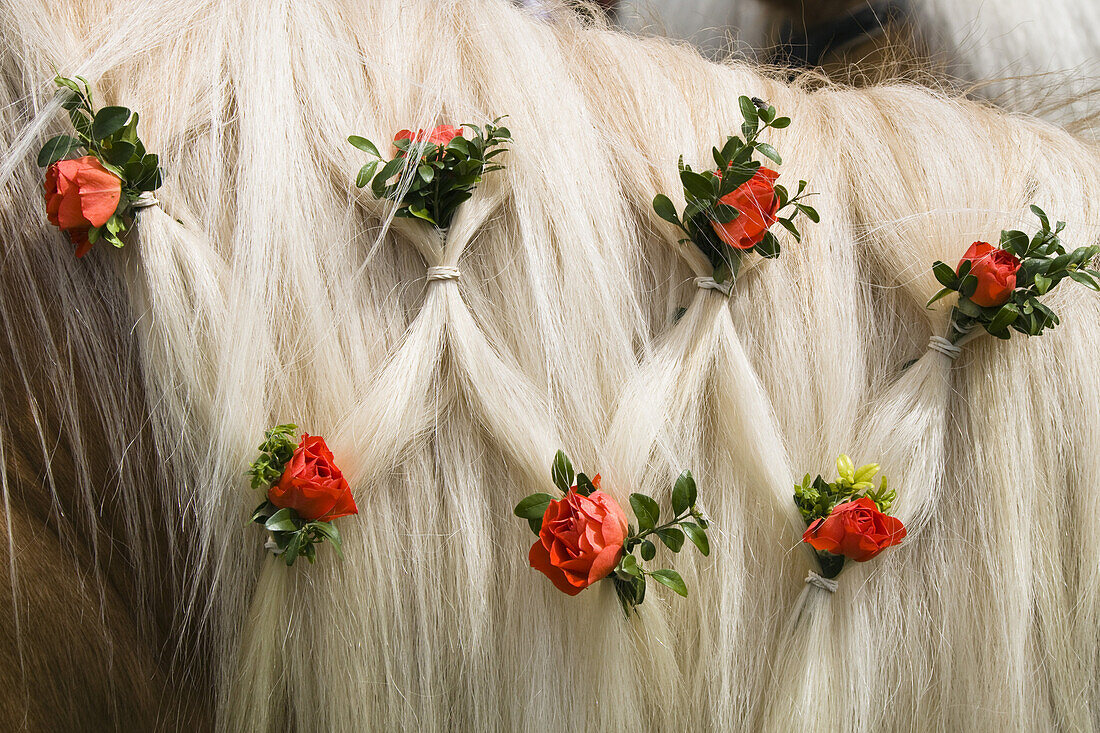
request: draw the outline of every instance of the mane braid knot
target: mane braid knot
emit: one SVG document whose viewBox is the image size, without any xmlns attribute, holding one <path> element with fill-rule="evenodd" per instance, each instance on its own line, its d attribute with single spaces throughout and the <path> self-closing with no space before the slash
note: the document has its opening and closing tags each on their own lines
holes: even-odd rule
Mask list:
<svg viewBox="0 0 1100 733">
<path fill-rule="evenodd" d="M 159 201 L 155 195 L 151 192 L 142 192 L 131 204 L 131 209 L 141 209 L 159 205 Z"/>
<path fill-rule="evenodd" d="M 457 267 L 449 266 L 432 266 L 427 268 L 427 278 L 428 282 L 435 281 L 457 280 L 461 275 L 460 271 Z"/>
<path fill-rule="evenodd" d="M 729 297 L 732 287 L 732 281 L 728 280 L 722 283 L 719 283 L 711 277 L 695 277 L 694 282 L 695 286 L 701 289 L 710 289 L 715 290 Z"/>
<path fill-rule="evenodd" d="M 928 349 L 932 351 L 936 351 L 946 356 L 952 360 L 956 359 L 962 351 L 960 347 L 951 343 L 948 339 L 938 336 L 932 336 L 929 340 Z"/>
<path fill-rule="evenodd" d="M 830 593 L 835 593 L 838 586 L 838 581 L 826 578 L 810 570 L 804 581 L 806 584 L 817 587 Z"/>
</svg>

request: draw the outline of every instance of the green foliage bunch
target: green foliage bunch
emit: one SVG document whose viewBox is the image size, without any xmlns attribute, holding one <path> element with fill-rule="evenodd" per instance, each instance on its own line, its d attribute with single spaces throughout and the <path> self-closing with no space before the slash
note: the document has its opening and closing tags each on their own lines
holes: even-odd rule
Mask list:
<svg viewBox="0 0 1100 733">
<path fill-rule="evenodd" d="M 124 246 L 121 236 L 132 223 L 132 203 L 144 193 L 151 193 L 161 186 L 162 178 L 158 156 L 147 152 L 136 132 L 139 115 L 123 106 L 107 106 L 95 111 L 88 82 L 82 77 L 69 78 L 58 76 L 53 81 L 68 93 L 62 105 L 68 113 L 76 135 L 62 134 L 49 139 L 38 153 L 37 162 L 40 167 L 48 167 L 56 162 L 84 155 L 95 156 L 104 168 L 121 180 L 122 193 L 117 211 L 103 226 L 89 228 L 88 240 L 91 245 L 102 239 L 116 247 Z"/>
<path fill-rule="evenodd" d="M 953 325 L 951 340 L 956 341 L 979 325 L 998 339 L 1009 339 L 1013 330 L 1033 337 L 1060 323 L 1058 315 L 1039 300 L 1066 278 L 1076 281 L 1095 291 L 1100 291 L 1100 274 L 1093 266 L 1093 260 L 1100 251 L 1098 246 L 1080 247 L 1068 253 L 1059 235 L 1065 227 L 1065 222 L 1058 221 L 1052 228 L 1048 215 L 1038 206 L 1032 205 L 1030 210 L 1039 218 L 1041 228 L 1033 237 L 1016 230 L 1001 231 L 999 248 L 1020 261 L 1015 276 L 1015 286 L 1005 303 L 988 308 L 971 300 L 980 284 L 970 261 L 964 258 L 955 269 L 940 260 L 933 263 L 933 273 L 943 288 L 929 300 L 928 306 L 951 293 L 958 293 L 958 303 L 952 308 L 951 321 Z"/>
<path fill-rule="evenodd" d="M 352 145 L 368 154 L 372 159 L 361 168 L 356 177 L 356 186 L 362 188 L 369 184 L 374 197 L 393 200 L 399 205 L 395 216 L 420 219 L 440 229 L 447 229 L 458 207 L 472 196 L 472 192 L 485 174 L 503 168 L 494 159 L 505 151 L 511 136 L 508 128 L 498 125 L 502 117 L 483 127 L 465 123 L 462 131 L 444 144 L 436 144 L 417 135 L 393 140 L 396 153 L 392 159 L 384 160 L 377 147 L 369 139 L 354 135 L 347 139 Z"/>
<path fill-rule="evenodd" d="M 777 258 L 780 253 L 780 243 L 771 231 L 764 232 L 762 239 L 749 250 L 741 250 L 729 246 L 718 237 L 711 223 L 727 224 L 742 216 L 742 211 L 721 201 L 755 176 L 762 164 L 754 158 L 758 154 L 781 166 L 782 158 L 774 147 L 759 138 L 769 129 L 783 129 L 791 124 L 791 118 L 778 116 L 775 107 L 759 99 L 740 96 L 739 104 L 744 120 L 741 127 L 742 136 L 729 136 L 721 148 L 711 148 L 716 170 L 695 171 L 680 157 L 678 167 L 686 204 L 682 215 L 667 196 L 659 194 L 653 199 L 653 208 L 659 217 L 677 226 L 686 236 L 681 242 L 691 241 L 706 255 L 714 268 L 714 279 L 720 284 L 735 279 L 740 266 L 741 257 L 748 251 L 753 251 L 765 258 Z M 820 220 L 818 212 L 803 201 L 808 195 L 806 181 L 800 181 L 793 197 L 783 185 L 774 185 L 778 206 L 776 221 L 791 233 L 797 242 L 802 239 L 795 221 L 800 213 L 816 223 Z"/>
</svg>

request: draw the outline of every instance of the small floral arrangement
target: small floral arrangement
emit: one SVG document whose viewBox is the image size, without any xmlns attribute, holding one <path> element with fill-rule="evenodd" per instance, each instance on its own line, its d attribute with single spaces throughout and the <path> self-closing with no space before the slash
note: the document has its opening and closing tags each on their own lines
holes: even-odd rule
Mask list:
<svg viewBox="0 0 1100 733">
<path fill-rule="evenodd" d="M 794 501 L 808 526 L 802 539 L 816 550 L 825 579 L 835 578 L 841 571 L 846 559 L 862 562 L 872 559 L 885 549 L 900 543 L 906 537 L 906 529 L 900 520 L 887 514 L 897 493 L 887 489 L 887 479 L 883 477 L 876 491 L 871 481 L 879 470 L 879 464 L 870 464 L 855 468 L 850 458 L 842 454 L 837 461 L 838 480 L 828 483 L 819 475 L 812 482 L 808 473 L 800 485 L 795 486 Z"/>
<path fill-rule="evenodd" d="M 696 506 L 696 485 L 690 471 L 683 472 L 675 482 L 672 494 L 673 519 L 659 526 L 660 508 L 654 498 L 638 493 L 630 494 L 630 504 L 638 523 L 637 529 L 629 523 L 625 514 L 613 497 L 599 490 L 600 475 L 590 478 L 583 473 L 575 474 L 570 461 L 562 451 L 557 451 L 551 471 L 553 482 L 564 495 L 559 500 L 546 493 L 535 493 L 524 498 L 514 509 L 515 516 L 527 519 L 538 539 L 529 550 L 529 565 L 547 576 L 559 590 L 573 597 L 599 580 L 609 578 L 613 583 L 624 612 L 628 615 L 644 600 L 648 576 L 686 597 L 688 590 L 680 575 L 673 569 L 645 570 L 633 552 L 637 549 L 643 561 L 653 560 L 656 553 L 655 537 L 674 553 L 680 552 L 687 537 L 705 557 L 710 551 L 706 530 L 709 524 Z"/>
<path fill-rule="evenodd" d="M 251 519 L 271 532 L 272 539 L 267 546 L 290 566 L 300 555 L 312 563 L 317 559 L 315 545 L 327 539 L 331 542 L 339 555 L 343 557 L 339 532 L 333 524 L 334 519 L 358 513 L 349 485 L 334 462 L 334 458 L 322 437 L 303 434 L 297 446 L 293 440 L 297 425 L 285 424 L 266 431 L 259 458 L 251 464 L 249 472 L 253 489 L 266 489 L 265 500 L 254 512 Z"/>
<path fill-rule="evenodd" d="M 374 158 L 362 167 L 356 178 L 356 186 L 362 188 L 369 183 L 374 197 L 391 199 L 399 204 L 395 216 L 421 219 L 440 229 L 448 228 L 458 206 L 472 196 L 472 191 L 486 173 L 503 168 L 491 160 L 506 150 L 504 145 L 511 140 L 509 129 L 496 124 L 502 119 L 498 118 L 483 128 L 467 123 L 460 128 L 447 125 L 437 127 L 427 134 L 423 131 L 400 130 L 394 137 L 394 158 L 384 162 L 377 147 L 368 139 L 353 135 L 347 139 L 354 146 Z"/>
<path fill-rule="evenodd" d="M 721 148 L 712 148 L 712 155 L 717 167 L 714 171 L 695 172 L 680 159 L 678 164 L 687 207 L 681 217 L 667 195 L 659 194 L 653 199 L 653 207 L 658 216 L 675 225 L 688 236 L 680 241 L 691 241 L 707 256 L 714 268 L 713 279 L 720 284 L 732 285 L 744 254 L 752 250 L 766 258 L 779 257 L 780 242 L 769 230 L 777 221 L 799 241 L 802 237 L 794 221 L 800 213 L 815 222 L 819 221 L 818 211 L 801 201 L 808 196 L 806 181 L 800 181 L 795 196 L 791 197 L 785 187 L 776 184 L 779 174 L 753 158 L 758 153 L 781 166 L 782 160 L 775 148 L 759 139 L 766 129 L 781 129 L 790 126 L 790 118 L 777 116 L 776 109 L 762 100 L 741 96 L 739 102 L 744 121 L 741 128 L 744 137 L 730 136 Z"/>
<path fill-rule="evenodd" d="M 1067 253 L 1059 236 L 1066 223 L 1059 221 L 1052 230 L 1047 214 L 1033 204 L 1030 209 L 1040 219 L 1041 229 L 1031 238 L 1022 231 L 1006 230 L 1001 232 L 999 248 L 985 242 L 974 242 L 954 269 L 939 260 L 933 264 L 933 273 L 943 288 L 928 301 L 929 306 L 954 291 L 960 296 L 951 313 L 952 330 L 948 340 L 957 342 L 979 325 L 996 338 L 1009 339 L 1012 329 L 1030 336 L 1036 336 L 1060 323 L 1057 314 L 1039 300 L 1067 277 L 1095 290 L 1100 290 L 1100 273 L 1090 266 L 1100 247 L 1082 247 Z"/>
<path fill-rule="evenodd" d="M 110 106 L 94 110 L 87 81 L 81 77 L 74 79 L 57 76 L 54 83 L 71 92 L 62 105 L 68 111 L 76 136 L 62 134 L 51 138 L 38 153 L 38 166 L 47 168 L 44 185 L 48 220 L 65 233 L 76 248 L 75 255 L 82 258 L 97 241 L 103 240 L 116 247 L 124 246 L 121 236 L 133 222 L 133 204 L 144 194 L 149 194 L 162 184 L 157 155 L 147 153 L 136 132 L 139 116 L 125 107 Z"/>
</svg>

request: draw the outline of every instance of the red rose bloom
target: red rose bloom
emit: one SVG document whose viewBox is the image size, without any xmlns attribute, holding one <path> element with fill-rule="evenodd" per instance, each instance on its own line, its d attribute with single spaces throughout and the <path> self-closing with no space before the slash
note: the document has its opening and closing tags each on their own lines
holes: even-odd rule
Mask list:
<svg viewBox="0 0 1100 733">
<path fill-rule="evenodd" d="M 597 490 L 587 497 L 576 492 L 574 487 L 560 500 L 552 500 L 544 513 L 539 539 L 529 550 L 529 560 L 531 567 L 545 574 L 560 591 L 573 596 L 609 574 L 621 558 L 628 525 L 624 512 L 610 495 Z M 599 475 L 592 479 L 595 486 L 599 487 Z"/>
<path fill-rule="evenodd" d="M 449 125 L 442 125 L 433 129 L 427 136 L 427 141 L 432 144 L 441 147 L 445 147 L 453 138 L 462 134 L 462 129 Z M 425 133 L 422 129 L 417 131 L 415 135 L 409 130 L 402 130 L 397 133 L 394 138 L 394 142 L 405 139 L 415 142 L 421 142 L 425 140 Z"/>
<path fill-rule="evenodd" d="M 987 242 L 974 242 L 966 252 L 956 268 L 957 273 L 963 262 L 971 262 L 971 273 L 979 280 L 977 287 L 970 300 L 979 306 L 988 307 L 997 307 L 1007 302 L 1016 286 L 1016 274 L 1021 264 L 1018 258 L 1003 249 L 995 248 Z"/>
<path fill-rule="evenodd" d="M 739 212 L 739 216 L 729 223 L 711 222 L 713 229 L 722 241 L 731 247 L 742 250 L 750 249 L 760 242 L 768 228 L 775 223 L 779 204 L 774 188 L 779 173 L 761 166 L 751 179 L 720 199 L 721 203 L 731 206 Z"/>
<path fill-rule="evenodd" d="M 299 446 L 286 466 L 278 484 L 268 490 L 268 500 L 277 507 L 294 509 L 305 521 L 330 521 L 343 516 L 357 514 L 357 509 L 348 484 L 333 462 L 333 456 L 322 437 L 303 434 Z"/>
<path fill-rule="evenodd" d="M 77 256 L 82 256 L 92 246 L 87 243 L 87 232 L 90 228 L 103 226 L 116 211 L 121 197 L 121 180 L 103 167 L 95 156 L 85 156 L 80 158 L 55 162 L 47 169 L 44 185 L 48 219 L 54 225 L 65 231 L 77 248 Z"/>
<path fill-rule="evenodd" d="M 816 519 L 803 534 L 803 541 L 808 543 L 817 550 L 843 556 L 861 562 L 869 560 L 888 547 L 899 544 L 907 534 L 905 528 L 900 520 L 879 511 L 873 501 L 868 496 L 834 506 L 828 517 Z"/>
<path fill-rule="evenodd" d="M 44 187 L 49 221 L 63 230 L 103 226 L 116 211 L 121 195 L 121 180 L 102 166 L 98 159 L 93 156 L 85 156 L 80 158 L 55 162 L 47 169 Z"/>
</svg>

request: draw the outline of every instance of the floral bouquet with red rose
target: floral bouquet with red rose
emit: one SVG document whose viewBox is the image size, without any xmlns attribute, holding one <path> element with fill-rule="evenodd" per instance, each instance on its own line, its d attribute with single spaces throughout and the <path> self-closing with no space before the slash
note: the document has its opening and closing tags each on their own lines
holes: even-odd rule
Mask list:
<svg viewBox="0 0 1100 733">
<path fill-rule="evenodd" d="M 80 77 L 75 80 L 58 76 L 54 82 L 71 93 L 62 105 L 68 112 L 77 136 L 62 134 L 51 138 L 38 153 L 37 163 L 47 169 L 44 185 L 48 219 L 65 233 L 76 248 L 75 255 L 82 258 L 97 241 L 103 240 L 116 247 L 124 246 L 121 236 L 133 222 L 134 205 L 162 185 L 157 155 L 147 153 L 135 130 L 140 116 L 124 107 L 112 106 L 94 110 L 87 81 Z"/>
<path fill-rule="evenodd" d="M 712 171 L 695 172 L 680 159 L 678 166 L 687 206 L 681 216 L 667 195 L 659 194 L 653 199 L 653 207 L 658 216 L 675 225 L 687 235 L 681 242 L 691 241 L 707 256 L 714 268 L 713 278 L 727 294 L 739 270 L 741 259 L 747 252 L 754 251 L 766 258 L 777 258 L 780 253 L 779 241 L 769 229 L 778 222 L 800 242 L 801 236 L 794 219 L 801 213 L 814 222 L 820 221 L 817 211 L 801 201 L 808 195 L 806 181 L 800 181 L 794 197 L 784 187 L 775 183 L 780 175 L 753 158 L 758 153 L 781 166 L 782 160 L 775 148 L 758 139 L 768 128 L 781 129 L 790 126 L 790 118 L 777 116 L 776 109 L 761 100 L 742 96 L 739 102 L 744 121 L 742 127 L 743 138 L 731 135 L 721 148 L 712 148 L 712 156 L 717 167 Z"/>
<path fill-rule="evenodd" d="M 497 125 L 501 117 L 483 128 L 465 123 L 461 128 L 443 124 L 430 132 L 402 130 L 394 136 L 394 158 L 384 161 L 377 147 L 368 138 L 352 135 L 347 140 L 354 146 L 374 158 L 362 167 L 356 178 L 356 186 L 362 188 L 369 183 L 375 197 L 391 199 L 399 203 L 395 216 L 420 219 L 442 230 L 448 227 L 459 205 L 470 198 L 473 190 L 484 174 L 502 168 L 491 160 L 505 151 L 504 144 L 511 140 L 509 129 Z"/>
<path fill-rule="evenodd" d="M 571 596 L 576 595 L 599 580 L 607 578 L 612 581 L 623 609 L 627 616 L 645 599 L 646 577 L 651 577 L 686 598 L 688 590 L 680 575 L 673 569 L 645 570 L 633 552 L 637 549 L 643 561 L 653 560 L 657 546 L 650 537 L 655 536 L 672 552 L 679 553 L 687 537 L 705 557 L 710 551 L 706 530 L 708 523 L 696 506 L 696 484 L 690 472 L 685 470 L 676 480 L 672 493 L 673 519 L 659 525 L 660 509 L 654 498 L 638 493 L 630 494 L 630 504 L 639 526 L 635 529 L 613 497 L 599 490 L 600 475 L 590 478 L 583 473 L 575 474 L 570 461 L 562 451 L 557 451 L 551 472 L 553 481 L 564 496 L 558 500 L 548 493 L 535 493 L 524 498 L 514 509 L 515 515 L 528 520 L 532 530 L 539 538 L 529 550 L 529 564 L 547 576 L 559 590 Z"/>
<path fill-rule="evenodd" d="M 838 480 L 828 483 L 819 475 L 812 482 L 808 473 L 800 485 L 795 485 L 794 502 L 808 526 L 802 539 L 816 550 L 824 578 L 831 579 L 839 575 L 847 558 L 861 563 L 871 559 L 885 549 L 900 543 L 907 536 L 903 522 L 887 514 L 896 496 L 895 491 L 888 491 L 886 478 L 882 477 L 879 488 L 875 491 L 872 480 L 879 469 L 878 464 L 870 464 L 855 468 L 850 458 L 842 454 L 837 461 Z"/>
<path fill-rule="evenodd" d="M 974 242 L 954 269 L 939 260 L 933 264 L 933 273 L 943 288 L 927 302 L 929 306 L 952 292 L 959 293 L 958 301 L 952 310 L 950 342 L 958 343 L 978 325 L 999 339 L 1009 339 L 1012 329 L 1030 336 L 1036 336 L 1060 323 L 1057 314 L 1038 299 L 1068 277 L 1094 290 L 1100 290 L 1100 273 L 1088 266 L 1100 250 L 1098 246 L 1082 247 L 1067 253 L 1059 236 L 1066 223 L 1058 221 L 1053 229 L 1045 212 L 1033 204 L 1030 209 L 1040 219 L 1041 229 L 1033 237 L 1016 230 L 1002 230 L 999 248 L 985 242 Z"/>
<path fill-rule="evenodd" d="M 278 425 L 266 432 L 260 457 L 252 463 L 248 472 L 253 489 L 266 488 L 266 500 L 253 512 L 252 521 L 263 525 L 271 532 L 272 540 L 268 546 L 290 566 L 300 555 L 312 563 L 317 559 L 315 545 L 327 539 L 331 541 L 339 556 L 343 557 L 339 532 L 332 523 L 337 518 L 358 513 L 349 485 L 334 462 L 334 458 L 322 437 L 303 434 L 296 446 L 294 440 L 296 425 Z"/>
</svg>

